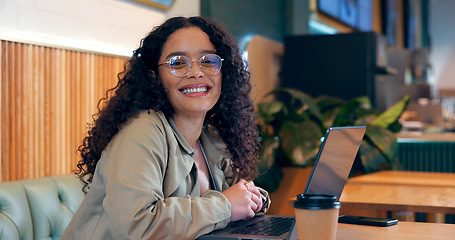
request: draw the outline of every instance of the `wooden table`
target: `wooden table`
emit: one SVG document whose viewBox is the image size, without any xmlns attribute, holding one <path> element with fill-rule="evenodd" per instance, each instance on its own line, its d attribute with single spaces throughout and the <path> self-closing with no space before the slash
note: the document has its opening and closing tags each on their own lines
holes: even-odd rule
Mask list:
<svg viewBox="0 0 455 240">
<path fill-rule="evenodd" d="M 450 187 L 455 187 L 455 173 L 446 173 L 426 172 L 404 171 L 394 171 L 391 170 L 387 171 L 382 171 L 351 178 L 347 182 L 351 184 L 358 183 L 364 184 L 369 183 L 373 183 L 401 185 L 433 186 Z"/>
<path fill-rule="evenodd" d="M 398 224 L 390 227 L 377 227 L 347 224 L 343 224 L 339 223 L 338 226 L 336 240 L 382 240 L 386 239 L 399 240 L 405 239 L 422 240 L 451 240 L 455 238 L 455 226 L 451 224 L 425 223 L 408 222 L 399 222 Z"/>
<path fill-rule="evenodd" d="M 409 213 L 418 212 L 429 213 L 430 222 L 444 222 L 444 214 L 455 214 L 455 174 L 449 173 L 416 172 L 396 171 L 383 171 L 376 173 L 368 174 L 349 179 L 344 189 L 340 200 L 343 210 L 358 209 L 364 209 L 384 211 L 398 211 L 405 212 L 408 217 Z M 401 219 L 413 221 L 413 217 L 403 218 Z"/>
</svg>

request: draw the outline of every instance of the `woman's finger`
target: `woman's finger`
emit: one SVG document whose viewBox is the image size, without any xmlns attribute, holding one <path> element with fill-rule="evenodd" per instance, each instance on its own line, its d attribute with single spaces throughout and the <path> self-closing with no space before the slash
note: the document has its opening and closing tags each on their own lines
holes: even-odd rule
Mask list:
<svg viewBox="0 0 455 240">
<path fill-rule="evenodd" d="M 257 208 L 252 208 L 254 212 L 258 212 L 262 209 L 263 203 L 262 199 L 262 195 L 258 189 L 254 184 L 252 181 L 248 181 L 244 183 L 248 191 L 252 193 L 252 195 L 251 200 L 255 203 L 256 207 Z"/>
</svg>

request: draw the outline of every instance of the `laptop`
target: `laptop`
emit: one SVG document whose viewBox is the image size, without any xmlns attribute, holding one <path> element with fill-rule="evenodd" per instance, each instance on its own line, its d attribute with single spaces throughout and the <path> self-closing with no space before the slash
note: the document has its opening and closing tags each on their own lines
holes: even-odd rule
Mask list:
<svg viewBox="0 0 455 240">
<path fill-rule="evenodd" d="M 306 194 L 330 194 L 336 196 L 337 202 L 340 197 L 366 130 L 366 126 L 355 126 L 353 127 L 333 127 L 328 129 L 323 139 L 310 176 L 303 193 Z M 299 239 L 295 225 L 295 218 L 292 216 L 286 216 L 268 215 L 266 214 L 242 221 L 238 221 L 229 223 L 226 228 L 211 232 L 198 238 L 198 240 L 206 240 L 211 239 L 216 240 L 253 239 L 270 240 L 274 239 L 289 240 L 294 240 Z"/>
</svg>

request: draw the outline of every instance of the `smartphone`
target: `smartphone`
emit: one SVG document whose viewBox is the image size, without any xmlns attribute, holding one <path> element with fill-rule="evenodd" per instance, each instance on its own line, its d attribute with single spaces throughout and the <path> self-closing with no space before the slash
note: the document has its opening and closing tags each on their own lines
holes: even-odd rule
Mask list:
<svg viewBox="0 0 455 240">
<path fill-rule="evenodd" d="M 343 216 L 339 216 L 339 218 L 338 222 L 341 223 L 355 224 L 362 225 L 377 226 L 386 227 L 398 224 L 398 220 L 396 219 L 383 218 L 369 217 L 355 216 L 341 215 Z"/>
</svg>

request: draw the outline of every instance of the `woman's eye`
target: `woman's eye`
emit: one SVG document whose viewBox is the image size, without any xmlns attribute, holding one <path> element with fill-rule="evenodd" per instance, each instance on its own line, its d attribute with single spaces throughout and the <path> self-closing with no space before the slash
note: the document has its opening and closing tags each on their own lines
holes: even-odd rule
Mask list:
<svg viewBox="0 0 455 240">
<path fill-rule="evenodd" d="M 212 66 L 216 64 L 216 61 L 206 58 L 207 59 L 203 59 L 201 62 L 202 65 L 207 66 Z"/>
<path fill-rule="evenodd" d="M 206 60 L 204 61 L 202 61 L 201 64 L 206 65 L 211 65 L 214 63 L 212 61 Z"/>
<path fill-rule="evenodd" d="M 176 61 L 172 62 L 171 66 L 177 68 L 182 68 L 186 66 L 186 62 L 182 61 Z"/>
</svg>

